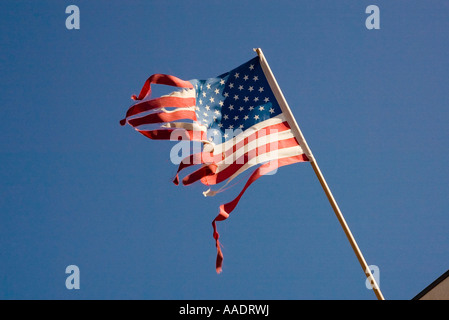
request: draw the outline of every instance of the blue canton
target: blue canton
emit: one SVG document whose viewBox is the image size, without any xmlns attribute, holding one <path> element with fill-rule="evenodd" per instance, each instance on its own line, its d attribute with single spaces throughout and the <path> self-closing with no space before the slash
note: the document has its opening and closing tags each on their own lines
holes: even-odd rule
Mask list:
<svg viewBox="0 0 449 320">
<path fill-rule="evenodd" d="M 196 111 L 197 121 L 202 125 L 207 127 L 208 140 L 217 142 L 217 137 L 222 137 L 222 143 L 236 135 L 239 129 L 243 131 L 260 122 L 276 116 L 280 114 L 281 110 L 275 98 L 265 77 L 258 58 L 258 56 L 231 71 L 217 77 L 204 80 L 189 80 L 195 86 L 196 92 Z"/>
</svg>

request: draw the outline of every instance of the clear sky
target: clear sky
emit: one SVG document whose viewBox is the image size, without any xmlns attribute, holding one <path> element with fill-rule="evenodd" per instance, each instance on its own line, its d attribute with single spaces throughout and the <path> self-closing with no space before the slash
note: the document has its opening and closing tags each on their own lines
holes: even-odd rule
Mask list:
<svg viewBox="0 0 449 320">
<path fill-rule="evenodd" d="M 233 199 L 240 189 L 234 188 L 213 198 L 203 198 L 204 185 L 174 186 L 171 181 L 178 167 L 170 162 L 171 141 L 152 141 L 118 123 L 132 103 L 131 94 L 138 94 L 146 78 L 154 73 L 172 74 L 184 80 L 214 77 L 232 69 L 254 57 L 253 47 L 261 47 L 368 263 L 380 267 L 380 287 L 386 299 L 411 299 L 449 268 L 449 171 L 448 167 L 449 113 L 449 4 L 445 1 L 321 1 L 18 1 L 2 0 L 0 7 L 0 118 L 0 299 L 377 299 L 365 285 L 365 276 L 308 162 L 280 168 L 275 175 L 261 178 L 249 188 L 230 218 L 219 225 L 225 260 L 222 275 L 215 274 L 215 251 L 211 222 L 217 214 L 219 205 Z M 65 8 L 73 3 L 80 8 L 80 29 L 67 30 Z M 374 4 L 380 8 L 380 29 L 367 30 L 365 7 Z M 80 290 L 67 290 L 65 268 L 74 264 L 80 269 Z"/>
</svg>

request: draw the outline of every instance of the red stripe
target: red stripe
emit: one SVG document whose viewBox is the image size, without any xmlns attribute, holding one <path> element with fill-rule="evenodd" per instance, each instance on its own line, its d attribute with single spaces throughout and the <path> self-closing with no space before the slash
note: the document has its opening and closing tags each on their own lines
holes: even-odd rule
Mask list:
<svg viewBox="0 0 449 320">
<path fill-rule="evenodd" d="M 179 130 L 184 130 L 182 131 L 186 134 L 178 140 L 186 139 L 184 140 L 199 141 L 203 141 L 207 139 L 207 135 L 206 133 L 201 131 L 198 135 L 198 131 L 194 131 L 177 128 L 175 129 L 169 129 L 147 130 L 140 130 L 136 129 L 138 132 L 151 139 L 156 140 L 171 140 L 171 135 L 174 130 L 178 131 L 176 135 L 177 139 L 180 135 L 178 134 Z"/>
<path fill-rule="evenodd" d="M 209 175 L 211 175 L 215 174 L 215 171 L 217 167 L 215 164 L 209 164 L 211 165 L 204 166 L 192 173 L 187 176 L 183 179 L 183 185 L 189 185 Z"/>
<path fill-rule="evenodd" d="M 182 110 L 180 111 L 176 111 L 168 113 L 163 112 L 151 114 L 145 116 L 140 118 L 135 118 L 128 121 L 129 124 L 134 127 L 144 124 L 149 124 L 165 122 L 170 122 L 184 119 L 188 119 L 196 121 L 197 120 L 195 112 L 186 110 Z"/>
<path fill-rule="evenodd" d="M 179 172 L 184 169 L 184 168 L 189 167 L 197 163 L 196 161 L 199 161 L 196 159 L 201 159 L 201 153 L 195 153 L 197 154 L 193 154 L 183 159 L 179 165 L 178 168 L 177 172 L 173 181 L 173 182 L 175 185 L 179 185 Z"/>
<path fill-rule="evenodd" d="M 193 88 L 193 84 L 188 81 L 185 81 L 178 78 L 170 75 L 160 74 L 154 74 L 148 78 L 144 84 L 138 97 L 133 94 L 132 99 L 137 100 L 141 100 L 147 96 L 151 94 L 151 84 L 162 84 L 167 85 L 184 88 Z"/>
<path fill-rule="evenodd" d="M 274 170 L 283 166 L 288 165 L 299 162 L 305 162 L 309 160 L 305 154 L 300 155 L 278 159 L 267 163 L 261 166 L 253 172 L 253 173 L 238 196 L 232 201 L 226 204 L 220 206 L 220 212 L 224 212 L 228 215 L 234 210 L 240 199 L 243 194 L 250 185 L 259 178 L 264 175 Z"/>
<path fill-rule="evenodd" d="M 276 160 L 276 162 L 272 161 L 261 166 L 254 171 L 246 183 L 243 189 L 235 199 L 228 203 L 224 204 L 220 206 L 220 211 L 216 218 L 213 220 L 212 224 L 214 232 L 213 231 L 213 236 L 216 242 L 217 251 L 216 268 L 217 273 L 221 273 L 222 269 L 223 254 L 220 248 L 219 237 L 216 226 L 216 221 L 222 221 L 228 218 L 230 213 L 234 210 L 240 199 L 248 187 L 255 181 L 262 176 L 268 173 L 277 168 L 299 162 L 304 162 L 309 160 L 305 154 L 289 157 Z"/>
<path fill-rule="evenodd" d="M 120 123 L 122 126 L 126 124 L 126 119 L 129 117 L 140 113 L 158 108 L 169 107 L 178 108 L 195 106 L 196 102 L 196 98 L 170 97 L 161 97 L 135 104 L 128 109 L 125 119 L 121 119 Z"/>
<path fill-rule="evenodd" d="M 213 152 L 203 152 L 199 153 L 193 154 L 183 159 L 179 165 L 178 168 L 176 175 L 173 181 L 174 184 L 177 185 L 179 184 L 179 172 L 186 168 L 191 166 L 194 165 L 207 163 L 209 164 L 218 162 L 218 161 L 222 160 L 221 155 L 219 155 L 213 156 Z"/>
</svg>

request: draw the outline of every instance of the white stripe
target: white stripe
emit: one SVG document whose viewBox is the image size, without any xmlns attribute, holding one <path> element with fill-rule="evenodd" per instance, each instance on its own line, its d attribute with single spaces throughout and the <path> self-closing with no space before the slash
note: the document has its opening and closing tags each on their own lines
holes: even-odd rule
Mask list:
<svg viewBox="0 0 449 320">
<path fill-rule="evenodd" d="M 206 132 L 207 128 L 204 126 L 197 123 L 174 122 L 166 122 L 164 123 L 146 124 L 135 127 L 136 130 L 141 131 L 161 130 L 162 129 L 185 129 L 191 131 L 199 131 Z"/>
<path fill-rule="evenodd" d="M 196 92 L 194 88 L 182 88 L 182 89 L 169 93 L 171 94 L 160 96 L 163 97 L 175 97 L 192 98 L 196 98 Z"/>
<path fill-rule="evenodd" d="M 162 95 L 161 97 L 173 97 L 192 98 L 196 98 L 196 90 L 193 88 L 180 88 L 180 90 L 174 91 L 166 95 Z M 155 98 L 150 95 L 145 97 L 137 103 L 143 103 L 141 102 L 149 101 L 155 99 Z"/>
<path fill-rule="evenodd" d="M 131 116 L 127 118 L 128 121 L 144 117 L 151 114 L 162 113 L 172 113 L 176 111 L 195 111 L 195 105 L 191 107 L 178 108 L 174 107 L 166 107 L 158 108 L 142 112 Z"/>
</svg>

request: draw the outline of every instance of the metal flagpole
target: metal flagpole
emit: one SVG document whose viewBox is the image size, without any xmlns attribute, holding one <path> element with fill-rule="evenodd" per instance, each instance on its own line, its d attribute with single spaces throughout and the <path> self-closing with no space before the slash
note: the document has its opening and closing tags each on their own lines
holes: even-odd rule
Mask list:
<svg viewBox="0 0 449 320">
<path fill-rule="evenodd" d="M 270 86 L 290 126 L 292 131 L 304 150 L 321 185 L 349 241 L 367 278 L 371 280 L 371 283 L 376 296 L 380 300 L 385 300 L 379 287 L 371 273 L 370 269 L 363 256 L 354 238 L 332 193 L 308 145 L 300 129 L 274 76 L 260 48 L 253 49 L 256 51 L 260 59 L 261 65 Z"/>
</svg>

